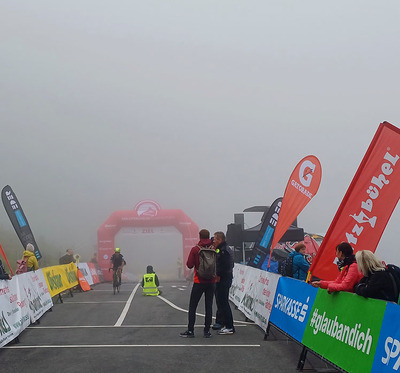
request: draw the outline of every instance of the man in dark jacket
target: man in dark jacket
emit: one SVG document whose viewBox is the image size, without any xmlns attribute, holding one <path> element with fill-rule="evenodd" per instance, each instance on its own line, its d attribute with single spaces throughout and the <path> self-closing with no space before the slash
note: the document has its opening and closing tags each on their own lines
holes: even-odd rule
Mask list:
<svg viewBox="0 0 400 373">
<path fill-rule="evenodd" d="M 3 265 L 1 259 L 0 261 L 0 280 L 11 280 L 11 276 L 8 274 L 6 272 Z"/>
<path fill-rule="evenodd" d="M 232 283 L 233 275 L 233 255 L 225 240 L 225 234 L 222 232 L 215 232 L 213 240 L 213 244 L 216 249 L 217 255 L 217 275 L 216 292 L 215 292 L 217 308 L 216 317 L 216 322 L 213 327 L 214 330 L 220 330 L 217 334 L 224 335 L 229 335 L 235 332 L 232 313 L 229 302 L 229 291 Z"/>
<path fill-rule="evenodd" d="M 73 262 L 74 264 L 76 261 L 74 257 L 74 251 L 71 249 L 67 249 L 66 252 L 66 254 L 59 259 L 59 264 L 62 265 L 68 264 Z"/>
<path fill-rule="evenodd" d="M 199 253 L 200 249 L 210 247 L 212 243 L 210 239 L 210 234 L 208 230 L 202 229 L 199 233 L 200 242 L 192 248 L 187 260 L 187 268 L 194 268 L 194 281 L 190 297 L 188 319 L 188 329 L 179 335 L 182 337 L 189 338 L 194 338 L 194 328 L 196 316 L 196 309 L 203 293 L 205 296 L 205 316 L 204 337 L 207 338 L 211 337 L 210 328 L 212 320 L 212 307 L 216 278 L 209 279 L 205 279 L 199 276 L 198 271 L 200 262 Z"/>
</svg>

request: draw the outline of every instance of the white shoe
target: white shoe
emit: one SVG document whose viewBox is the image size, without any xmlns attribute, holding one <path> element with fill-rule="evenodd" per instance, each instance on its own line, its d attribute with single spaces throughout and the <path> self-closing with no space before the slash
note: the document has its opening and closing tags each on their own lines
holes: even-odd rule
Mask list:
<svg viewBox="0 0 400 373">
<path fill-rule="evenodd" d="M 228 335 L 236 333 L 234 332 L 236 331 L 232 328 L 230 329 L 226 328 L 221 329 L 218 333 L 220 335 Z"/>
</svg>

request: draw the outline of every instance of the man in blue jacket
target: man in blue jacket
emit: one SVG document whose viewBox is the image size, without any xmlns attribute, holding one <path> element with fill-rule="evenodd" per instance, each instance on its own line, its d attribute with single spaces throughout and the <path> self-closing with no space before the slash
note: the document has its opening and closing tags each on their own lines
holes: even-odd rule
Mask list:
<svg viewBox="0 0 400 373">
<path fill-rule="evenodd" d="M 305 258 L 306 248 L 306 247 L 303 243 L 299 243 L 295 245 L 294 250 L 289 256 L 294 258 L 293 259 L 293 278 L 294 278 L 305 281 L 307 277 L 307 273 L 309 269 L 310 265 Z"/>
</svg>

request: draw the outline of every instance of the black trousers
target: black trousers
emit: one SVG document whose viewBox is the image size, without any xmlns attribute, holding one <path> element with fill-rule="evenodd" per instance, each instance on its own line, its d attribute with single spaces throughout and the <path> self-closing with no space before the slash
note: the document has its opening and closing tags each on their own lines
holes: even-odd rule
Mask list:
<svg viewBox="0 0 400 373">
<path fill-rule="evenodd" d="M 196 318 L 196 310 L 201 297 L 204 292 L 205 300 L 205 322 L 204 331 L 209 331 L 212 320 L 212 310 L 213 298 L 215 290 L 215 283 L 193 283 L 192 291 L 191 292 L 189 305 L 188 324 L 188 331 L 194 331 L 194 327 Z"/>
<path fill-rule="evenodd" d="M 232 283 L 232 279 L 224 279 L 216 283 L 216 290 L 215 292 L 217 308 L 216 318 L 216 322 L 224 326 L 229 329 L 233 329 L 233 317 L 229 302 L 229 290 Z"/>
</svg>

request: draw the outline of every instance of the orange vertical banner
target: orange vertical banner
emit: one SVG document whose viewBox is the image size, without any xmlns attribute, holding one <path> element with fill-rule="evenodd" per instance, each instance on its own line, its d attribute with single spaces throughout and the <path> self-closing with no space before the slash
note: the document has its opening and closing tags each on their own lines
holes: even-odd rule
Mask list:
<svg viewBox="0 0 400 373">
<path fill-rule="evenodd" d="M 13 271 L 10 265 L 6 255 L 1 245 L 0 246 L 0 253 L 4 259 L 10 271 L 11 275 L 14 275 Z"/>
<path fill-rule="evenodd" d="M 311 274 L 324 280 L 333 280 L 337 275 L 337 267 L 335 263 L 336 246 L 343 241 L 350 243 L 354 250 L 354 253 L 360 250 L 368 250 L 375 252 L 378 243 L 390 217 L 400 197 L 400 136 L 400 129 L 384 121 L 379 127 L 347 191 L 324 238 L 310 269 Z"/>
<path fill-rule="evenodd" d="M 83 291 L 87 291 L 91 290 L 91 288 L 89 284 L 85 278 L 80 270 L 78 268 L 77 272 L 77 276 L 79 281 L 79 285 L 80 285 Z"/>
<path fill-rule="evenodd" d="M 301 160 L 296 166 L 289 179 L 284 195 L 271 247 L 271 252 L 293 222 L 304 208 L 315 195 L 318 191 L 322 175 L 322 170 L 321 165 L 317 157 L 310 155 Z"/>
</svg>

